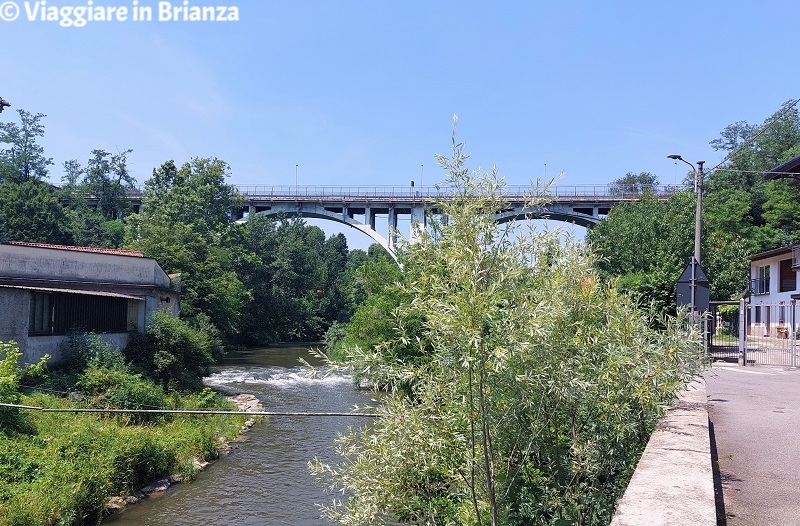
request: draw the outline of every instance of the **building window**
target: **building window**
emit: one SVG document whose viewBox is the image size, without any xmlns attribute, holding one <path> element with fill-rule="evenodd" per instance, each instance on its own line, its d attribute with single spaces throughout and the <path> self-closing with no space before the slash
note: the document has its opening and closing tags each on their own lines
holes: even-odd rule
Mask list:
<svg viewBox="0 0 800 526">
<path fill-rule="evenodd" d="M 754 323 L 758 324 L 762 322 L 761 319 L 761 305 L 756 305 L 758 306 L 754 306 Z"/>
<path fill-rule="evenodd" d="M 758 273 L 756 278 L 752 280 L 751 287 L 754 294 L 770 294 L 770 265 L 758 267 Z"/>
<path fill-rule="evenodd" d="M 781 260 L 779 269 L 780 277 L 780 292 L 788 292 L 796 290 L 797 285 L 796 271 L 793 270 L 792 259 Z"/>
<path fill-rule="evenodd" d="M 50 334 L 52 331 L 52 311 L 51 294 L 39 293 L 32 293 L 31 296 L 29 330 L 29 335 L 44 334 Z"/>
<path fill-rule="evenodd" d="M 42 335 L 46 334 L 63 335 L 73 331 L 102 333 L 117 332 L 126 332 L 128 328 L 128 300 L 123 298 L 79 294 L 57 293 L 44 294 L 40 293 L 32 293 L 29 335 Z"/>
</svg>

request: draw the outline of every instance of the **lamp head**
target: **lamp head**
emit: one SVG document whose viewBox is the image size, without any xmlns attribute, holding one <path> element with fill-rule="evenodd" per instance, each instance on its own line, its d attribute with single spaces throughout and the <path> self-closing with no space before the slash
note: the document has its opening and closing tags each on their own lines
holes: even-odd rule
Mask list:
<svg viewBox="0 0 800 526">
<path fill-rule="evenodd" d="M 683 160 L 681 155 L 676 155 L 672 154 L 674 155 L 668 155 L 668 158 L 675 160 Z"/>
</svg>

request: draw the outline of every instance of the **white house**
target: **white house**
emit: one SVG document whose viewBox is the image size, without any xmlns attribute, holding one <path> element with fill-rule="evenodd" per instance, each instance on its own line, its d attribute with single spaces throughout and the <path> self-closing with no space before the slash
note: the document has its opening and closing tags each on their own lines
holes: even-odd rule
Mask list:
<svg viewBox="0 0 800 526">
<path fill-rule="evenodd" d="M 800 245 L 793 245 L 756 254 L 750 258 L 750 308 L 748 314 L 748 333 L 757 336 L 776 336 L 794 320 L 796 331 L 800 329 L 800 314 L 793 317 L 792 310 L 793 300 L 800 299 L 800 288 L 798 284 L 798 269 L 800 269 Z"/>
<path fill-rule="evenodd" d="M 142 253 L 122 250 L 15 242 L 0 243 L 0 341 L 14 341 L 18 342 L 24 362 L 32 363 L 49 353 L 54 363 L 60 359 L 60 345 L 72 331 L 94 332 L 117 347 L 125 347 L 132 331 L 144 331 L 156 310 L 165 310 L 177 316 L 179 312 L 179 290 L 154 259 L 144 257 Z"/>
<path fill-rule="evenodd" d="M 800 287 L 798 287 L 798 270 L 800 270 L 800 245 L 793 245 L 756 254 L 750 258 L 751 295 L 747 326 L 749 334 L 756 336 L 772 336 L 785 335 L 785 330 L 794 321 L 794 332 L 800 331 L 800 312 L 792 312 L 793 301 L 800 299 Z M 765 180 L 789 179 L 791 185 L 800 185 L 800 156 L 796 156 L 764 173 Z"/>
</svg>

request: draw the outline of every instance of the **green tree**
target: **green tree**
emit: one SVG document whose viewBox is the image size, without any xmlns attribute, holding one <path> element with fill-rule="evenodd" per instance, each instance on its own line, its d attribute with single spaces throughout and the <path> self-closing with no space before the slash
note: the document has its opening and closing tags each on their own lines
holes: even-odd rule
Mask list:
<svg viewBox="0 0 800 526">
<path fill-rule="evenodd" d="M 146 215 L 158 215 L 167 223 L 179 222 L 190 226 L 203 237 L 210 238 L 223 232 L 231 223 L 230 211 L 240 206 L 241 199 L 234 186 L 226 182 L 230 175 L 230 168 L 224 161 L 214 158 L 194 158 L 189 162 L 185 163 L 178 169 L 172 160 L 163 163 L 161 167 L 153 171 L 153 175 L 145 184 L 145 198 L 142 205 Z"/>
<path fill-rule="evenodd" d="M 702 263 L 711 283 L 711 299 L 726 300 L 739 297 L 745 292 L 749 273 L 747 257 L 757 252 L 800 242 L 800 192 L 784 180 L 766 181 L 762 173 L 800 153 L 800 116 L 791 101 L 757 127 L 741 121 L 728 125 L 710 145 L 727 154 L 726 162 L 707 176 L 703 205 Z M 616 277 L 619 288 L 637 293 L 647 300 L 653 300 L 663 312 L 674 308 L 675 281 L 691 256 L 694 209 L 694 195 L 688 191 L 677 194 L 665 203 L 646 197 L 638 202 L 615 207 L 608 217 L 586 235 L 600 258 L 597 267 L 604 278 Z"/>
<path fill-rule="evenodd" d="M 674 194 L 665 202 L 650 194 L 643 194 L 640 200 L 623 204 L 613 208 L 607 217 L 587 233 L 587 238 L 592 249 L 598 256 L 596 267 L 604 279 L 618 278 L 617 287 L 621 290 L 633 293 L 654 304 L 657 310 L 662 313 L 675 312 L 675 283 L 689 261 L 693 251 L 693 239 L 695 216 L 695 197 L 693 191 L 685 190 Z"/>
<path fill-rule="evenodd" d="M 349 255 L 347 240 L 344 234 L 340 233 L 327 239 L 322 248 L 322 263 L 324 267 L 323 282 L 317 312 L 323 320 L 323 326 L 325 330 L 334 322 L 346 322 L 352 314 L 353 288 L 350 275 L 347 271 Z"/>
<path fill-rule="evenodd" d="M 625 176 L 616 180 L 611 183 L 612 191 L 620 193 L 639 193 L 647 191 L 651 191 L 653 187 L 659 184 L 657 176 L 649 172 L 641 172 L 637 174 L 633 172 L 628 172 Z"/>
<path fill-rule="evenodd" d="M 114 248 L 120 247 L 124 240 L 124 224 L 122 219 L 107 219 L 102 212 L 102 207 L 91 207 L 86 199 L 86 194 L 91 192 L 84 187 L 83 180 L 86 171 L 76 159 L 64 161 L 61 188 L 55 193 L 70 217 L 73 242 L 79 246 Z M 120 210 L 127 209 L 127 203 L 123 202 Z"/>
<path fill-rule="evenodd" d="M 250 294 L 237 275 L 231 257 L 230 247 L 225 244 L 228 229 L 233 226 L 227 211 L 237 203 L 234 189 L 224 181 L 229 176 L 227 165 L 222 161 L 210 159 L 194 159 L 177 170 L 173 161 L 166 162 L 153 172 L 153 177 L 146 182 L 141 214 L 128 217 L 126 227 L 126 245 L 156 259 L 168 273 L 180 273 L 184 294 L 181 307 L 183 315 L 196 325 L 208 319 L 220 332 L 225 342 L 229 344 L 238 338 L 242 310 L 249 300 Z"/>
<path fill-rule="evenodd" d="M 794 218 L 800 215 L 800 202 L 791 199 L 798 194 L 786 181 L 765 181 L 763 173 L 800 153 L 800 116 L 792 101 L 786 103 L 760 126 L 754 126 L 742 121 L 730 125 L 721 132 L 721 137 L 710 142 L 713 148 L 726 153 L 727 162 L 709 175 L 706 185 L 707 197 L 704 203 L 704 218 L 711 230 L 735 235 L 747 239 L 754 252 L 760 251 L 799 241 Z"/>
<path fill-rule="evenodd" d="M 261 345 L 278 341 L 318 341 L 334 323 L 344 323 L 349 319 L 354 299 L 350 257 L 345 236 L 340 234 L 325 239 L 325 234 L 319 227 L 307 225 L 301 218 L 270 218 L 256 214 L 244 224 L 230 230 L 230 238 L 224 242 L 229 248 L 232 262 L 237 274 L 251 294 L 251 298 L 245 309 L 248 314 L 242 321 L 242 333 L 247 344 Z"/>
<path fill-rule="evenodd" d="M 439 158 L 449 175 L 446 184 L 455 189 L 451 201 L 437 204 L 449 218 L 434 237 L 425 235 L 420 243 L 404 248 L 402 288 L 411 298 L 400 306 L 400 320 L 418 316 L 422 326 L 409 331 L 402 324 L 395 327 L 397 338 L 417 347 L 426 359 L 413 363 L 391 360 L 377 348 L 357 353 L 353 366 L 367 378 L 377 376 L 391 387 L 374 425 L 341 438 L 338 450 L 345 458 L 339 465 L 312 463 L 312 469 L 335 491 L 341 491 L 348 497 L 327 507 L 328 516 L 344 524 L 606 524 L 663 406 L 701 362 L 696 336 L 686 332 L 679 323 L 665 320 L 666 332 L 653 332 L 647 319 L 627 297 L 605 287 L 592 268 L 592 258 L 580 245 L 562 245 L 557 234 L 518 231 L 516 224 L 495 225 L 492 212 L 502 208 L 502 181 L 493 173 L 473 177 L 466 169 L 462 145 L 454 142 L 453 159 Z"/>
<path fill-rule="evenodd" d="M 181 307 L 182 316 L 194 322 L 200 322 L 205 315 L 220 331 L 226 343 L 234 341 L 239 331 L 239 322 L 242 315 L 242 307 L 246 302 L 249 294 L 230 265 L 225 250 L 209 242 L 189 225 L 182 223 L 166 223 L 161 218 L 133 216 L 129 218 L 127 236 L 134 232 L 137 237 L 127 244 L 128 248 L 139 250 L 148 256 L 158 260 L 160 265 L 169 273 L 180 274 L 183 293 Z"/>
<path fill-rule="evenodd" d="M 728 300 L 741 298 L 749 288 L 749 275 L 750 271 L 749 256 L 756 252 L 753 242 L 745 238 L 722 231 L 711 231 L 706 235 L 703 245 L 705 250 L 702 265 L 710 281 L 712 295 L 711 300 Z"/>
<path fill-rule="evenodd" d="M 46 115 L 39 113 L 35 115 L 21 109 L 17 110 L 20 120 L 20 125 L 13 123 L 0 123 L 0 143 L 9 144 L 8 148 L 0 151 L 0 181 L 9 181 L 18 183 L 46 179 L 48 172 L 47 166 L 53 164 L 52 159 L 44 157 L 44 148 L 37 142 L 37 138 L 44 136 L 44 125 L 40 122 Z"/>
<path fill-rule="evenodd" d="M 262 239 L 252 241 L 256 247 L 255 253 L 260 259 L 261 276 L 266 280 L 252 285 L 259 302 L 254 308 L 258 315 L 249 320 L 254 323 L 261 323 L 269 327 L 274 337 L 284 341 L 312 341 L 320 339 L 329 325 L 323 320 L 324 306 L 325 269 L 322 254 L 325 243 L 324 233 L 317 227 L 309 227 L 301 218 L 273 220 L 252 218 L 248 224 L 248 230 L 251 236 L 257 236 Z"/>
<path fill-rule="evenodd" d="M 50 186 L 35 179 L 18 184 L 7 180 L 0 184 L 0 239 L 7 240 L 43 243 L 72 244 L 71 226 L 69 218 Z"/>
<path fill-rule="evenodd" d="M 83 171 L 83 181 L 78 190 L 97 199 L 97 208 L 100 214 L 107 220 L 119 219 L 130 210 L 130 203 L 125 199 L 127 191 L 135 188 L 135 179 L 129 174 L 127 166 L 127 156 L 133 150 L 126 150 L 113 154 L 102 150 L 94 149 L 86 167 Z M 71 171 L 77 168 L 71 164 L 67 170 L 68 182 L 73 178 Z"/>
<path fill-rule="evenodd" d="M 400 282 L 404 279 L 404 275 L 395 261 L 378 244 L 376 249 L 371 250 L 359 266 L 351 270 L 354 302 L 356 306 L 355 311 L 344 327 L 346 335 L 335 342 L 335 346 L 328 349 L 330 355 L 337 358 L 347 358 L 348 349 L 376 349 L 389 360 L 406 361 L 413 361 L 422 356 L 417 345 L 406 339 L 397 339 L 396 326 L 403 325 L 407 332 L 418 331 L 421 325 L 420 315 L 398 309 L 402 304 L 410 302 L 412 296 L 402 288 Z M 401 319 L 402 314 L 409 314 L 408 319 Z"/>
</svg>

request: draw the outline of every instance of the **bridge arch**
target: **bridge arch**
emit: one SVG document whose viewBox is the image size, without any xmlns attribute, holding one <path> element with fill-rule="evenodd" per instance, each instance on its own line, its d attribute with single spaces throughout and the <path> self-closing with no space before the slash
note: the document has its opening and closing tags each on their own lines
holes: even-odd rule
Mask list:
<svg viewBox="0 0 800 526">
<path fill-rule="evenodd" d="M 412 218 L 411 230 L 408 237 L 409 241 L 413 243 L 418 237 L 418 225 L 427 225 L 424 206 L 420 203 L 413 207 L 399 208 L 375 208 L 380 212 L 387 212 L 389 223 L 389 237 L 384 237 L 375 228 L 375 217 L 371 209 L 362 207 L 352 208 L 345 206 L 333 207 L 303 202 L 279 203 L 266 207 L 251 207 L 250 212 L 244 215 L 238 222 L 245 222 L 254 215 L 262 215 L 266 217 L 274 217 L 281 216 L 328 220 L 349 226 L 365 234 L 376 243 L 382 246 L 393 259 L 397 260 L 396 248 L 397 244 L 396 232 L 398 215 L 404 212 Z M 549 219 L 591 228 L 601 220 L 596 209 L 587 208 L 577 211 L 572 207 L 555 206 L 551 205 L 533 208 L 520 206 L 500 212 L 493 218 L 500 224 L 512 221 L 535 219 Z M 364 222 L 356 219 L 355 215 L 364 215 Z"/>
<path fill-rule="evenodd" d="M 495 221 L 501 224 L 512 221 L 534 219 L 541 219 L 554 220 L 566 223 L 573 224 L 587 228 L 591 228 L 595 225 L 599 223 L 603 215 L 607 214 L 607 210 L 603 209 L 598 210 L 590 208 L 579 211 L 571 207 L 550 206 L 534 207 L 525 208 L 520 206 L 513 209 L 503 211 L 495 215 Z"/>
<path fill-rule="evenodd" d="M 272 206 L 265 210 L 252 211 L 241 218 L 238 222 L 245 222 L 254 215 L 262 215 L 266 217 L 273 217 L 282 216 L 329 220 L 338 223 L 347 225 L 365 234 L 376 243 L 382 246 L 393 259 L 398 260 L 394 248 L 396 240 L 384 237 L 374 228 L 374 224 L 360 222 L 352 216 L 345 207 L 342 212 L 333 211 L 321 206 L 310 206 L 306 203 L 300 203 L 299 206 Z"/>
</svg>

